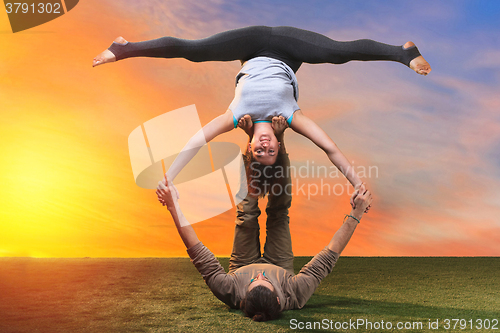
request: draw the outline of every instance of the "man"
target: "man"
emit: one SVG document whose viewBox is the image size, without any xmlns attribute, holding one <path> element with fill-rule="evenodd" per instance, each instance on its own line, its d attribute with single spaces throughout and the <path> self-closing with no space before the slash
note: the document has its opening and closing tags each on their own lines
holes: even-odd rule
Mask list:
<svg viewBox="0 0 500 333">
<path fill-rule="evenodd" d="M 257 321 L 264 321 L 278 318 L 281 311 L 302 308 L 320 283 L 332 270 L 339 256 L 346 246 L 363 215 L 372 202 L 371 193 L 362 185 L 352 196 L 354 207 L 344 220 L 343 224 L 334 235 L 329 244 L 294 276 L 293 270 L 293 257 L 289 227 L 288 209 L 291 202 L 291 193 L 285 191 L 270 193 L 267 208 L 267 234 L 263 257 L 260 253 L 258 218 L 260 211 L 257 204 L 257 198 L 250 195 L 238 205 L 233 251 L 231 256 L 229 273 L 226 273 L 216 258 L 199 240 L 191 225 L 181 227 L 179 222 L 182 214 L 177 202 L 178 194 L 173 184 L 166 179 L 165 184 L 169 186 L 158 189 L 157 194 L 160 200 L 169 210 L 192 261 L 215 296 L 230 307 L 242 309 L 246 315 Z M 282 186 L 290 182 L 289 177 L 285 177 Z M 288 155 L 284 154 L 285 162 L 289 165 Z"/>
</svg>

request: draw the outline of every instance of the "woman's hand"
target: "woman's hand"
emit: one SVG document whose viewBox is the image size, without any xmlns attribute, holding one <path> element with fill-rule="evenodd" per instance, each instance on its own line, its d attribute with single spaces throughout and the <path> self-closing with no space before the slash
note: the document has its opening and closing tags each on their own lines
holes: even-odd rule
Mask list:
<svg viewBox="0 0 500 333">
<path fill-rule="evenodd" d="M 359 193 L 359 191 L 360 187 L 364 185 L 364 183 L 360 183 L 354 187 L 355 192 L 351 195 L 350 202 L 350 203 L 353 209 L 355 208 L 354 200 Z"/>
<path fill-rule="evenodd" d="M 272 123 L 271 125 L 274 131 L 275 136 L 278 137 L 282 135 L 285 130 L 288 126 L 287 120 L 282 116 L 278 116 L 280 117 L 273 117 L 272 119 Z"/>
<path fill-rule="evenodd" d="M 250 115 L 244 115 L 238 122 L 238 127 L 244 130 L 249 136 L 249 137 L 253 137 L 253 123 L 251 119 Z"/>
</svg>

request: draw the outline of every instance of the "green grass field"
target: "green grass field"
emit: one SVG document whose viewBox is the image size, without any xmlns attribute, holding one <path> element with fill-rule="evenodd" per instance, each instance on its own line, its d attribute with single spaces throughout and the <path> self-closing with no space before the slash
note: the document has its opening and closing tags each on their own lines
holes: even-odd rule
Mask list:
<svg viewBox="0 0 500 333">
<path fill-rule="evenodd" d="M 241 332 L 274 332 L 297 331 L 346 332 L 419 332 L 423 331 L 500 332 L 500 258 L 375 258 L 341 257 L 334 270 L 323 282 L 303 309 L 284 312 L 280 320 L 264 323 L 256 323 L 242 316 L 241 312 L 230 309 L 214 297 L 188 259 L 54 259 L 0 258 L 0 332 Z M 328 320 L 329 329 L 291 329 L 291 319 L 301 323 Z M 372 322 L 373 330 L 364 326 L 335 329 L 335 323 L 340 324 L 361 319 Z M 450 321 L 450 329 L 446 330 L 446 319 L 465 319 L 467 327 L 461 330 L 459 322 L 453 331 L 454 322 Z M 294 261 L 297 272 L 310 258 L 299 257 Z M 398 321 L 408 327 L 422 323 L 422 329 L 396 329 Z M 428 329 L 429 319 L 433 322 L 439 320 L 437 330 Z M 489 329 L 477 329 L 480 319 L 484 325 L 489 325 Z M 228 259 L 224 258 L 220 260 L 227 271 Z M 384 328 L 375 329 L 384 320 Z M 387 330 L 388 321 L 394 326 Z"/>
</svg>

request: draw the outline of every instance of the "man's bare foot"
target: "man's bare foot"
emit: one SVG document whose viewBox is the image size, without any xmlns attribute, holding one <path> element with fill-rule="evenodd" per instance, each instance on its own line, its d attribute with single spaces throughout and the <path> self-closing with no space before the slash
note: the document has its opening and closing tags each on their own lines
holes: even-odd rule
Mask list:
<svg viewBox="0 0 500 333">
<path fill-rule="evenodd" d="M 273 117 L 272 120 L 272 127 L 276 136 L 278 136 L 282 134 L 288 126 L 286 119 L 282 116 L 278 116 L 280 117 Z"/>
<path fill-rule="evenodd" d="M 244 115 L 238 122 L 238 127 L 242 128 L 249 136 L 253 136 L 253 123 L 250 115 Z"/>
<path fill-rule="evenodd" d="M 426 75 L 430 73 L 431 71 L 431 67 L 427 61 L 422 57 L 424 56 L 419 56 L 410 61 L 410 68 L 414 70 L 417 73 L 422 75 Z M 404 49 L 406 49 L 415 45 L 413 42 L 409 41 L 403 45 Z"/>
<path fill-rule="evenodd" d="M 107 49 L 93 59 L 93 67 L 103 64 L 116 61 L 116 57 L 115 56 L 112 52 Z M 127 42 L 123 37 L 119 37 L 114 40 L 115 43 L 122 44 L 126 44 Z"/>
</svg>

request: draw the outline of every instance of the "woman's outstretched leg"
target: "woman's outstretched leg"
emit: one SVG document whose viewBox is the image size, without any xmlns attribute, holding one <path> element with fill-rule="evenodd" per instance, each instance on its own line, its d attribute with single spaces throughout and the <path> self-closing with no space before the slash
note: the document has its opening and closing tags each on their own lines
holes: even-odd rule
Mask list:
<svg viewBox="0 0 500 333">
<path fill-rule="evenodd" d="M 94 59 L 94 66 L 131 57 L 184 58 L 194 62 L 246 60 L 259 56 L 271 57 L 285 62 L 295 73 L 303 62 L 314 64 L 321 63 L 341 64 L 352 60 L 365 61 L 375 61 L 380 60 L 400 62 L 411 68 L 420 74 L 427 75 L 431 69 L 414 44 L 409 42 L 402 46 L 398 46 L 386 44 L 367 39 L 343 42 L 333 40 L 323 35 L 309 31 L 292 27 L 279 27 L 253 26 L 226 31 L 203 39 L 189 40 L 172 37 L 165 37 L 143 42 L 131 43 L 120 37 L 106 50 Z"/>
<path fill-rule="evenodd" d="M 420 74 L 426 75 L 431 71 L 430 66 L 420 54 L 415 45 L 411 41 L 402 46 L 390 45 L 367 39 L 343 42 L 333 40 L 323 35 L 313 32 L 292 27 L 273 27 L 271 38 L 269 45 L 280 59 L 290 65 L 295 72 L 302 62 L 314 64 L 323 63 L 341 64 L 352 60 L 365 61 L 375 61 L 380 60 L 400 62 L 411 68 Z"/>
<path fill-rule="evenodd" d="M 180 58 L 184 58 L 194 62 L 213 61 L 220 61 L 247 60 L 260 55 L 265 54 L 271 33 L 271 28 L 263 26 L 254 26 L 244 28 L 231 30 L 216 34 L 206 38 L 195 40 L 189 40 L 172 37 L 164 37 L 147 41 L 134 43 L 128 42 L 120 37 L 106 50 L 94 59 L 93 67 L 105 63 L 132 57 Z"/>
</svg>

